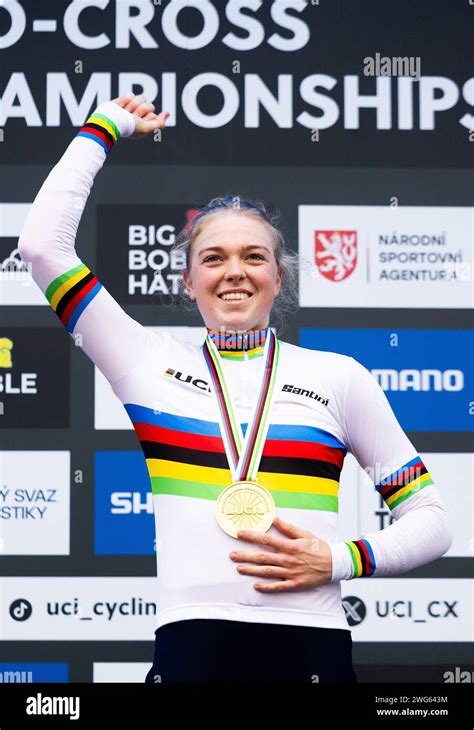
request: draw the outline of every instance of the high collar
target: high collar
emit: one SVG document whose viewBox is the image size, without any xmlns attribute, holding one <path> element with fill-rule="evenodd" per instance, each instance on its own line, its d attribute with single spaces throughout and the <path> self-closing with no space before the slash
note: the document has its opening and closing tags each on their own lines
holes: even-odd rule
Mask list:
<svg viewBox="0 0 474 730">
<path fill-rule="evenodd" d="M 225 332 L 218 330 L 207 328 L 207 332 L 214 343 L 219 352 L 255 350 L 257 348 L 263 348 L 270 328 L 268 327 L 257 330 L 250 330 L 246 332 Z"/>
</svg>

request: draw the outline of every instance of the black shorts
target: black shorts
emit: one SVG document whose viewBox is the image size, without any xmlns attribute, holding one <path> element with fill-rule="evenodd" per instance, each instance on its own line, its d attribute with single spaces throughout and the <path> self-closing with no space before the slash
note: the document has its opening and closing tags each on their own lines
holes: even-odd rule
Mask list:
<svg viewBox="0 0 474 730">
<path fill-rule="evenodd" d="M 248 682 L 271 683 L 353 683 L 357 681 L 352 664 L 352 639 L 350 630 L 244 622 L 217 619 L 191 619 L 166 624 L 156 630 L 155 648 L 153 665 L 146 676 L 145 683 L 174 683 L 178 682 L 201 683 L 223 682 L 228 683 Z"/>
</svg>

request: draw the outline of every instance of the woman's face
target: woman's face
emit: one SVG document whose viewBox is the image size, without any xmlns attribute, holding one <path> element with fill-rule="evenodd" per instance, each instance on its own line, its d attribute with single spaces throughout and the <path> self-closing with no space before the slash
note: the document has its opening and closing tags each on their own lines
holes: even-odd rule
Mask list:
<svg viewBox="0 0 474 730">
<path fill-rule="evenodd" d="M 190 271 L 184 273 L 183 280 L 191 298 L 196 301 L 206 326 L 211 329 L 225 329 L 237 332 L 267 327 L 274 298 L 279 293 L 281 285 L 281 273 L 275 259 L 272 234 L 263 223 L 254 217 L 230 210 L 212 214 L 193 243 Z"/>
</svg>

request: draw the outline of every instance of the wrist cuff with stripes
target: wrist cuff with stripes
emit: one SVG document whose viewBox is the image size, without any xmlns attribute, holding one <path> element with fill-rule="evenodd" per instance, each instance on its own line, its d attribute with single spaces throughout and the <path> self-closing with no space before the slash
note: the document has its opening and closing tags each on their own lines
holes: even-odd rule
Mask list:
<svg viewBox="0 0 474 730">
<path fill-rule="evenodd" d="M 76 136 L 86 137 L 98 143 L 104 150 L 107 155 L 121 135 L 120 131 L 112 120 L 107 116 L 96 111 L 88 119 L 83 127 L 79 131 Z"/>
<path fill-rule="evenodd" d="M 353 565 L 354 571 L 352 578 L 368 576 L 372 576 L 376 568 L 376 562 L 372 548 L 369 542 L 365 539 L 361 539 L 356 541 L 346 542 L 348 548 L 350 553 Z"/>
</svg>

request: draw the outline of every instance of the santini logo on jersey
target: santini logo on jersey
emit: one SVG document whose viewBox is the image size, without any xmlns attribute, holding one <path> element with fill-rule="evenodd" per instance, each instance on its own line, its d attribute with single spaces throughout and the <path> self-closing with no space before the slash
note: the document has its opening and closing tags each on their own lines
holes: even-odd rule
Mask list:
<svg viewBox="0 0 474 730">
<path fill-rule="evenodd" d="M 185 375 L 181 372 L 175 370 L 169 367 L 164 374 L 165 376 L 172 377 L 183 383 L 192 385 L 196 387 L 209 393 L 211 392 L 209 384 L 205 381 L 199 378 L 196 378 L 191 375 Z"/>
<path fill-rule="evenodd" d="M 293 393 L 294 394 L 303 395 L 313 399 L 319 402 L 323 405 L 327 406 L 329 402 L 328 398 L 325 399 L 315 393 L 314 391 L 300 388 L 296 386 L 288 384 L 285 384 L 282 389 L 283 392 Z"/>
</svg>

